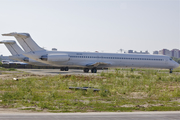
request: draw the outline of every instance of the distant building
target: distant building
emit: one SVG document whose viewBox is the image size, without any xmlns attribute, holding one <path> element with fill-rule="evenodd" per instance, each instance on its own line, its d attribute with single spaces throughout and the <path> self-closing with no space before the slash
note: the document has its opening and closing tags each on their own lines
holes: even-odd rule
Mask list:
<svg viewBox="0 0 180 120">
<path fill-rule="evenodd" d="M 160 52 L 156 51 L 153 51 L 153 54 L 158 54 Z"/>
<path fill-rule="evenodd" d="M 170 50 L 166 49 L 161 49 L 163 50 L 159 50 L 159 54 L 165 55 L 171 57 L 172 56 L 172 52 Z"/>
<path fill-rule="evenodd" d="M 144 52 L 140 51 L 140 52 L 135 51 L 132 53 L 139 54 L 151 54 L 147 51 Z"/>
<path fill-rule="evenodd" d="M 171 50 L 172 55 L 171 56 L 176 58 L 180 58 L 180 50 L 178 49 L 175 49 Z"/>
<path fill-rule="evenodd" d="M 128 50 L 128 53 L 133 53 L 133 50 Z"/>
<path fill-rule="evenodd" d="M 159 50 L 159 54 L 165 55 L 171 57 L 180 58 L 180 50 L 178 49 L 174 49 L 170 50 L 166 49 L 161 49 L 163 50 Z"/>
<path fill-rule="evenodd" d="M 57 48 L 52 48 L 52 51 L 57 51 Z"/>
<path fill-rule="evenodd" d="M 139 54 L 151 54 L 147 51 L 143 52 L 141 51 L 139 52 L 131 50 L 128 50 L 128 53 Z M 125 51 L 124 53 L 126 53 Z"/>
</svg>

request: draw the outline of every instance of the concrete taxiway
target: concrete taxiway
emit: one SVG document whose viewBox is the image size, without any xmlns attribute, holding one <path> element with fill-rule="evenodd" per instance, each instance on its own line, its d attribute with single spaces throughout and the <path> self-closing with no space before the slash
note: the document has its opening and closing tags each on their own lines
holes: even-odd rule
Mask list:
<svg viewBox="0 0 180 120">
<path fill-rule="evenodd" d="M 66 75 L 71 75 L 69 74 L 73 75 L 71 74 L 78 75 L 78 74 L 85 75 L 98 75 L 96 74 L 103 72 L 101 71 L 106 71 L 107 73 L 107 70 L 98 70 L 98 72 L 96 73 L 91 73 L 89 70 L 89 73 L 84 73 L 82 69 L 69 69 L 69 71 L 61 71 L 58 69 L 17 69 L 19 70 L 30 73 L 41 75 L 59 75 L 57 74 Z"/>
<path fill-rule="evenodd" d="M 0 116 L 0 120 L 37 120 L 179 120 L 180 116 L 180 112 L 179 111 L 177 112 L 131 112 L 113 113 L 27 113 L 11 113 L 5 114 L 1 113 Z"/>
</svg>

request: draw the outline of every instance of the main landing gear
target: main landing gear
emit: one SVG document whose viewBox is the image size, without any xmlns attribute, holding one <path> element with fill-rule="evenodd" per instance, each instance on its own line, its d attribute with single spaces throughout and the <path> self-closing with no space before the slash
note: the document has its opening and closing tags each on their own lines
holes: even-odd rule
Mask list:
<svg viewBox="0 0 180 120">
<path fill-rule="evenodd" d="M 84 68 L 84 73 L 88 73 L 89 72 L 89 68 Z"/>
<path fill-rule="evenodd" d="M 97 68 L 92 68 L 91 71 L 91 73 L 97 73 Z M 84 73 L 88 73 L 89 72 L 89 68 L 85 68 L 83 69 Z"/>
<path fill-rule="evenodd" d="M 97 68 L 92 68 L 91 71 L 91 73 L 97 73 Z"/>
<path fill-rule="evenodd" d="M 174 69 L 169 69 L 169 73 L 172 73 L 172 70 Z"/>
<path fill-rule="evenodd" d="M 67 67 L 62 67 L 61 66 L 60 71 L 68 71 L 70 69 Z"/>
</svg>

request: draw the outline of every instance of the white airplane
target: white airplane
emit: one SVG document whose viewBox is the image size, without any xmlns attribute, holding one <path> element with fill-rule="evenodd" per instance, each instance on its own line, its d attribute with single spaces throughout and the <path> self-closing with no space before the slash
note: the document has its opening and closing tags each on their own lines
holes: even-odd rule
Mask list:
<svg viewBox="0 0 180 120">
<path fill-rule="evenodd" d="M 5 45 L 8 49 L 12 55 L 13 56 L 9 56 L 9 58 L 14 60 L 21 61 L 21 62 L 14 62 L 12 63 L 22 64 L 22 61 L 24 63 L 40 66 L 50 66 L 48 65 L 43 63 L 30 59 L 22 54 L 25 52 L 20 48 L 14 40 L 2 40 L 4 41 L 0 41 L 0 44 L 5 44 Z M 11 65 L 11 62 L 10 63 Z"/>
<path fill-rule="evenodd" d="M 28 63 L 20 62 L 15 62 L 8 60 L 2 60 L 2 62 L 1 60 L 2 64 L 20 64 L 23 65 Z"/>
<path fill-rule="evenodd" d="M 106 53 L 102 53 L 84 52 L 77 52 L 57 51 L 48 51 L 38 46 L 28 33 L 18 33 L 14 32 L 16 33 L 1 34 L 4 36 L 14 36 L 26 52 L 22 54 L 30 58 L 43 63 L 50 64 L 54 66 L 60 66 L 61 70 L 65 70 L 68 71 L 68 67 L 80 67 L 84 68 L 84 72 L 89 72 L 90 68 L 92 73 L 96 73 L 97 72 L 97 68 L 101 68 L 120 67 L 124 67 L 137 68 L 135 67 L 142 68 L 154 68 L 169 69 L 171 74 L 174 67 L 175 68 L 179 66 L 179 64 L 170 58 L 170 57 L 162 55 L 157 55 L 127 54 Z"/>
</svg>

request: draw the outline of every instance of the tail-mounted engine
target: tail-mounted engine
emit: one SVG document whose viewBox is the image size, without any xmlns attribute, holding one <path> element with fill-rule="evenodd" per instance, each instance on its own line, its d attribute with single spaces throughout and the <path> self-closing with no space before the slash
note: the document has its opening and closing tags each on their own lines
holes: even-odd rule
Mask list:
<svg viewBox="0 0 180 120">
<path fill-rule="evenodd" d="M 41 60 L 46 61 L 56 61 L 63 62 L 71 60 L 70 59 L 69 55 L 65 54 L 48 54 L 46 55 L 42 55 L 40 58 Z"/>
<path fill-rule="evenodd" d="M 26 56 L 23 60 L 23 61 L 28 62 L 29 62 L 29 58 L 27 57 Z"/>
</svg>

